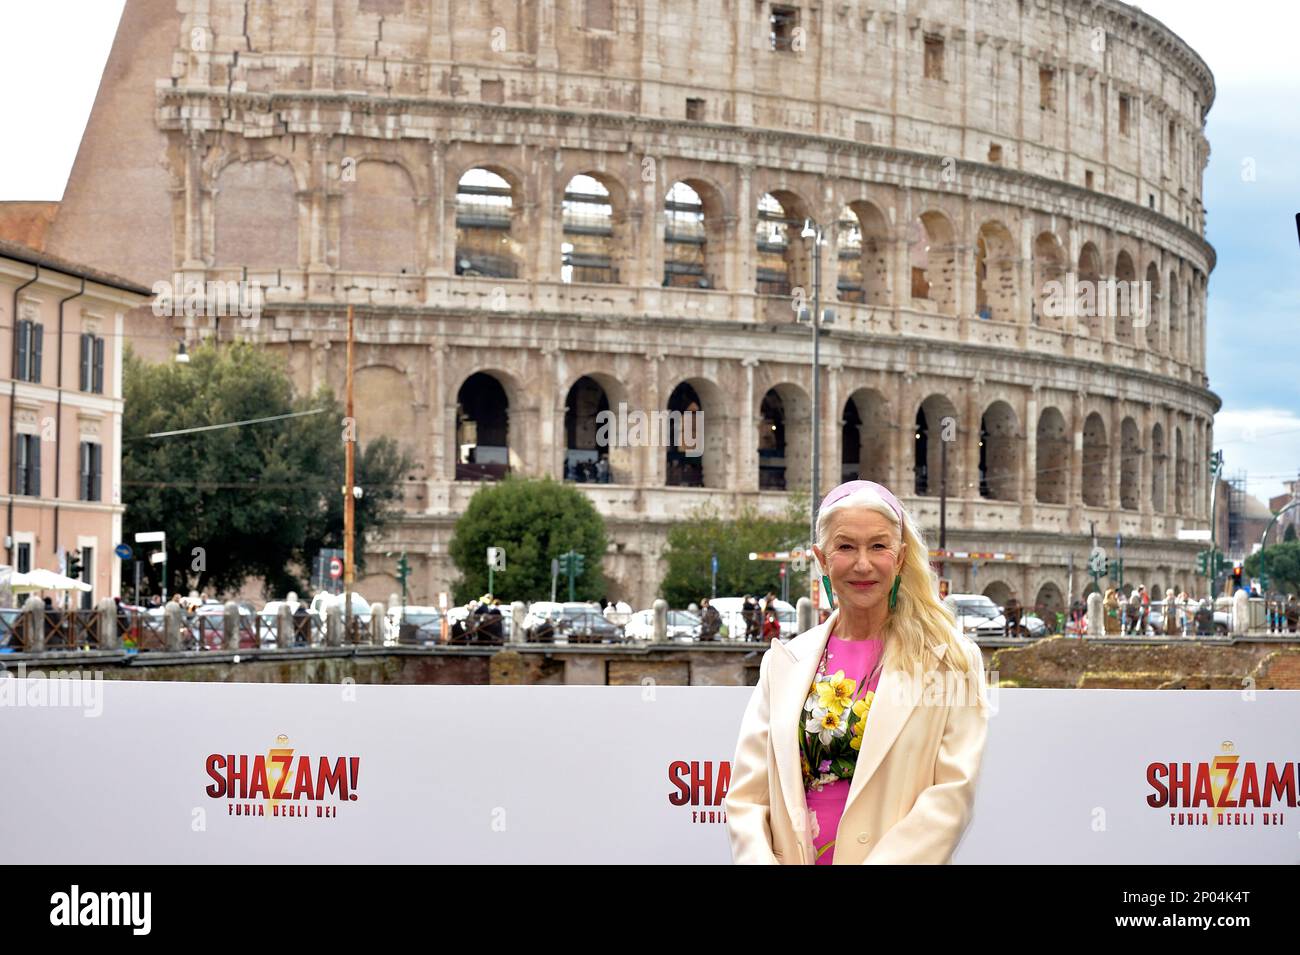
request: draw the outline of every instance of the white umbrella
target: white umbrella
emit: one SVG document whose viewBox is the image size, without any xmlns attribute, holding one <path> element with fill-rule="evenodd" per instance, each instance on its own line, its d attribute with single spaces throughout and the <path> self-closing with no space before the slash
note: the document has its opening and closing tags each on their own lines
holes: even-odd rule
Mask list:
<svg viewBox="0 0 1300 955">
<path fill-rule="evenodd" d="M 11 589 L 16 593 L 39 591 L 43 590 L 62 591 L 76 590 L 86 592 L 94 590 L 91 584 L 43 569 L 38 569 L 27 573 L 13 573 L 10 582 Z"/>
</svg>

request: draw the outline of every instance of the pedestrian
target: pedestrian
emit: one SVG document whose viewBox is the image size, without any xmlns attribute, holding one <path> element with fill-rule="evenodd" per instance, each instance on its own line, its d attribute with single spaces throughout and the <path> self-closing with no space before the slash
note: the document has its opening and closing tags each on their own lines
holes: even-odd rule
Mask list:
<svg viewBox="0 0 1300 955">
<path fill-rule="evenodd" d="M 768 604 L 763 614 L 762 633 L 762 641 L 767 642 L 780 637 L 780 622 L 773 598 Z"/>
<path fill-rule="evenodd" d="M 1177 598 L 1177 602 L 1180 614 L 1179 615 L 1180 633 L 1184 636 L 1191 635 L 1192 615 L 1191 601 L 1186 591 L 1180 591 Z"/>
<path fill-rule="evenodd" d="M 1145 636 L 1147 632 L 1150 609 L 1150 595 L 1144 585 L 1140 585 L 1138 589 L 1140 600 L 1139 634 Z"/>
<path fill-rule="evenodd" d="M 1178 608 L 1176 603 L 1175 594 L 1172 588 L 1166 588 L 1165 593 L 1163 630 L 1164 634 L 1170 636 L 1179 634 L 1181 630 L 1178 618 Z"/>
<path fill-rule="evenodd" d="M 1004 636 L 1021 636 L 1021 623 L 1022 609 L 1016 593 L 1012 591 L 1004 609 Z"/>
<path fill-rule="evenodd" d="M 1285 617 L 1288 633 L 1296 633 L 1298 625 L 1300 625 L 1300 603 L 1295 594 L 1288 594 L 1285 609 Z"/>
<path fill-rule="evenodd" d="M 596 474 L 598 483 L 609 483 L 609 463 L 607 457 L 601 456 L 596 463 Z"/>
<path fill-rule="evenodd" d="M 742 604 L 742 617 L 745 624 L 744 640 L 750 641 L 758 638 L 760 631 L 760 616 L 758 604 L 752 595 L 745 594 Z"/>
<path fill-rule="evenodd" d="M 721 613 L 711 605 L 709 598 L 705 597 L 700 600 L 701 612 L 701 618 L 700 641 L 715 641 L 722 625 Z"/>
<path fill-rule="evenodd" d="M 1108 635 L 1117 635 L 1120 631 L 1119 605 L 1116 589 L 1108 588 L 1105 593 L 1103 600 L 1104 632 Z"/>
</svg>

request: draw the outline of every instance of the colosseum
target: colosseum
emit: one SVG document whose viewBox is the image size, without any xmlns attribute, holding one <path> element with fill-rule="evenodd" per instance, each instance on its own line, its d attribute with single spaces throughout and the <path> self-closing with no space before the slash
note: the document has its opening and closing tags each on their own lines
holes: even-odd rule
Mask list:
<svg viewBox="0 0 1300 955">
<path fill-rule="evenodd" d="M 953 589 L 1057 607 L 1084 589 L 1092 535 L 1109 550 L 1121 534 L 1126 581 L 1205 593 L 1181 530 L 1209 527 L 1212 418 L 1220 403 L 1205 377 L 1205 281 L 1214 264 L 1201 199 L 1214 80 L 1202 58 L 1155 18 L 1116 0 L 843 0 L 834 3 L 658 0 L 129 0 L 48 249 L 138 280 L 252 281 L 265 288 L 266 308 L 256 327 L 189 318 L 161 330 L 150 314 L 133 317 L 136 347 L 164 360 L 183 338 L 250 336 L 281 353 L 300 389 L 343 382 L 346 305 L 357 310 L 357 416 L 362 436 L 397 437 L 413 457 L 401 522 L 371 543 L 364 594 L 396 590 L 391 552 L 411 554 L 413 597 L 428 601 L 456 575 L 446 553 L 453 523 L 481 482 L 512 473 L 576 481 L 606 518 L 612 541 L 603 563 L 611 594 L 643 607 L 657 594 L 667 529 L 698 504 L 779 512 L 812 478 L 813 302 L 827 311 L 820 335 L 819 489 L 863 476 L 894 487 L 937 544 L 942 498 L 948 550 L 1003 556 L 946 562 Z M 600 446 L 598 413 L 699 411 L 700 435 Z M 1128 307 L 1052 307 L 1052 291 L 1141 289 Z"/>
</svg>

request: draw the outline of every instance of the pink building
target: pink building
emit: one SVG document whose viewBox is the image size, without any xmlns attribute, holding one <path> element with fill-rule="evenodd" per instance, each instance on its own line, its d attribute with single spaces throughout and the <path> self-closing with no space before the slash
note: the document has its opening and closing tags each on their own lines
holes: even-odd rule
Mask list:
<svg viewBox="0 0 1300 955">
<path fill-rule="evenodd" d="M 129 281 L 55 257 L 14 242 L 0 241 L 0 346 L 10 357 L 0 361 L 0 425 L 7 429 L 8 440 L 0 443 L 3 562 L 22 572 L 39 568 L 60 570 L 59 552 L 81 559 L 81 578 L 92 583 L 94 592 L 80 596 L 83 607 L 120 592 L 121 564 L 112 551 L 121 540 L 123 506 L 121 488 L 122 363 L 124 312 L 149 300 L 150 290 Z"/>
</svg>

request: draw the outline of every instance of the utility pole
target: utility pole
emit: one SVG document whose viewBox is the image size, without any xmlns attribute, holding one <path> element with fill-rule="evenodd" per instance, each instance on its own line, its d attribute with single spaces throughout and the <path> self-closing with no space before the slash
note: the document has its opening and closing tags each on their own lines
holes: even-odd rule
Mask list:
<svg viewBox="0 0 1300 955">
<path fill-rule="evenodd" d="M 353 398 L 354 322 L 354 307 L 349 303 L 347 316 L 345 442 L 344 535 L 344 624 L 345 643 L 351 636 L 351 595 L 354 576 L 354 511 L 355 447 L 356 439 Z"/>
</svg>

